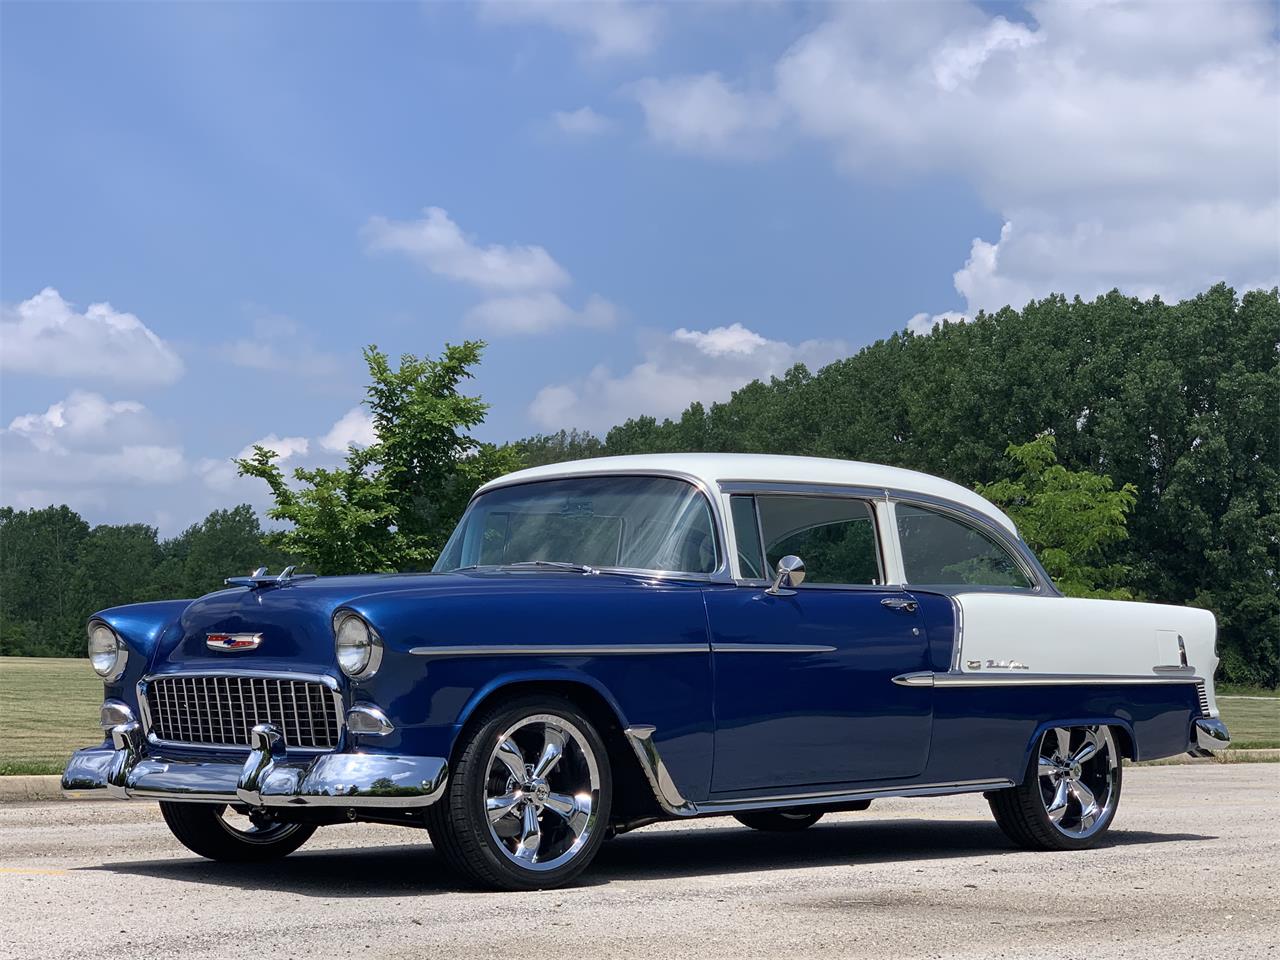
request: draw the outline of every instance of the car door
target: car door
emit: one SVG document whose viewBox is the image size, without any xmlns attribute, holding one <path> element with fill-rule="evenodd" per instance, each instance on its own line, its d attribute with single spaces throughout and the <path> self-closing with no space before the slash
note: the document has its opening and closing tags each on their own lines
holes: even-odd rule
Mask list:
<svg viewBox="0 0 1280 960">
<path fill-rule="evenodd" d="M 716 732 L 712 793 L 905 778 L 922 773 L 928 757 L 932 720 L 932 688 L 896 685 L 892 677 L 928 668 L 928 639 L 915 601 L 901 589 L 885 587 L 875 512 L 868 501 L 852 497 L 762 493 L 729 498 L 740 577 L 736 585 L 708 589 L 705 595 L 713 647 Z M 806 580 L 793 590 L 771 595 L 764 574 L 790 553 L 806 563 Z"/>
</svg>

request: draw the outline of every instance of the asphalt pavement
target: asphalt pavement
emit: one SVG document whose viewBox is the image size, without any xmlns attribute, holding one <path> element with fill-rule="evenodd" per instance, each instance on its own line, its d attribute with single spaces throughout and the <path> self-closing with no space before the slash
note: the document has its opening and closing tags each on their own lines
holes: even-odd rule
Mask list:
<svg viewBox="0 0 1280 960">
<path fill-rule="evenodd" d="M 475 892 L 459 888 L 430 847 L 425 832 L 361 824 L 322 828 L 298 854 L 266 867 L 219 865 L 196 858 L 171 838 L 154 804 L 139 802 L 0 803 L 0 957 L 25 958 L 433 958 L 734 958 L 1001 958 L 1070 960 L 1280 957 L 1280 763 L 1128 769 L 1116 824 L 1100 848 L 1056 855 L 1016 851 L 996 828 L 980 796 L 876 802 L 867 812 L 832 815 L 801 835 L 759 834 L 724 818 L 649 827 L 610 841 L 577 887 L 525 894 Z"/>
</svg>

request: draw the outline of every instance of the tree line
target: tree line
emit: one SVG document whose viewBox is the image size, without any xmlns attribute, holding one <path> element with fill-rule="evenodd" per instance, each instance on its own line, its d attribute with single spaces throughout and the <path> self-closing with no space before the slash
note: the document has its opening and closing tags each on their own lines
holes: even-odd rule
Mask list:
<svg viewBox="0 0 1280 960">
<path fill-rule="evenodd" d="M 170 541 L 143 525 L 90 527 L 66 506 L 28 511 L 0 510 L 0 652 L 80 654 L 84 615 L 108 604 L 167 596 L 193 596 L 217 586 L 225 575 L 293 556 L 319 572 L 429 568 L 471 491 L 484 480 L 519 466 L 618 454 L 695 451 L 784 453 L 865 460 L 923 470 L 975 488 L 1007 507 L 1059 583 L 1070 592 L 1205 606 L 1217 615 L 1224 678 L 1274 686 L 1280 678 L 1280 362 L 1280 290 L 1237 293 L 1220 285 L 1176 304 L 1110 294 L 1088 302 L 1056 296 L 939 327 L 925 336 L 902 331 L 813 373 L 800 364 L 780 377 L 747 384 L 724 403 L 693 403 L 676 419 L 633 418 L 599 436 L 571 428 L 498 446 L 478 443 L 470 434 L 488 409 L 480 399 L 462 394 L 483 345 L 449 346 L 437 360 L 403 356 L 397 368 L 374 347 L 365 352 L 371 375 L 367 400 L 380 439 L 333 469 L 282 472 L 263 448 L 238 464 L 242 473 L 264 479 L 276 500 L 268 516 L 286 527 L 267 535 L 247 505 L 216 513 Z"/>
</svg>

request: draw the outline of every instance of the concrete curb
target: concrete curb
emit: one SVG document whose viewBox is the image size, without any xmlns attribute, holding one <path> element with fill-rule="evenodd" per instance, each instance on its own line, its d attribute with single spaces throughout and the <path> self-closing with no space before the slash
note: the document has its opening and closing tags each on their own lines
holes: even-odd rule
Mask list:
<svg viewBox="0 0 1280 960">
<path fill-rule="evenodd" d="M 59 775 L 17 775 L 13 776 L 0 776 L 0 802 L 35 802 L 61 799 L 60 783 L 61 779 Z"/>
</svg>

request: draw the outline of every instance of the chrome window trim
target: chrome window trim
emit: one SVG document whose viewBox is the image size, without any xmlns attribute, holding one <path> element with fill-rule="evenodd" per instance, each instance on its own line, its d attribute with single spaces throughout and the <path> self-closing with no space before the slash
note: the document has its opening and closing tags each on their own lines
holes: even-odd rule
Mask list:
<svg viewBox="0 0 1280 960">
<path fill-rule="evenodd" d="M 653 579 L 707 582 L 732 582 L 727 547 L 727 525 L 719 499 L 709 485 L 696 475 L 676 470 L 652 469 L 606 469 L 544 477 L 515 479 L 501 478 L 491 482 L 472 496 L 467 505 L 466 511 L 483 495 L 498 489 L 568 480 L 620 478 L 650 478 L 679 480 L 689 484 L 702 494 L 710 510 L 716 551 L 716 565 L 711 573 L 706 573 L 612 566 L 595 566 L 596 571 L 646 576 Z"/>
<path fill-rule="evenodd" d="M 877 501 L 884 498 L 888 491 L 878 488 L 784 482 L 755 482 L 732 480 L 719 482 L 722 495 L 729 497 L 747 495 L 752 497 L 758 536 L 766 567 L 768 563 L 768 548 L 763 531 L 762 514 L 758 500 L 760 496 L 793 496 L 824 499 L 859 500 L 865 503 L 875 536 L 877 567 L 881 584 L 841 583 L 813 583 L 807 580 L 799 588 L 847 590 L 861 588 L 881 590 L 894 587 L 885 582 L 888 578 L 888 554 Z M 737 562 L 737 541 L 733 545 L 734 583 L 740 586 L 772 585 L 773 580 L 742 577 Z"/>
<path fill-rule="evenodd" d="M 283 671 L 256 671 L 242 668 L 213 670 L 208 669 L 175 671 L 145 674 L 137 683 L 135 688 L 142 717 L 144 735 L 148 744 L 159 747 L 169 747 L 180 750 L 223 752 L 250 752 L 252 747 L 235 744 L 205 744 L 182 741 L 163 740 L 152 732 L 152 720 L 146 686 L 153 680 L 185 678 L 230 676 L 320 683 L 329 688 L 336 712 L 338 727 L 338 741 L 335 747 L 307 747 L 288 745 L 290 753 L 313 755 L 333 753 L 342 749 L 346 730 L 346 713 L 339 681 L 330 675 Z"/>
</svg>

